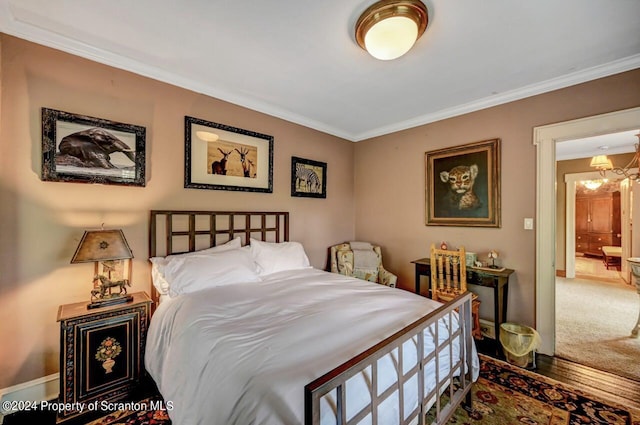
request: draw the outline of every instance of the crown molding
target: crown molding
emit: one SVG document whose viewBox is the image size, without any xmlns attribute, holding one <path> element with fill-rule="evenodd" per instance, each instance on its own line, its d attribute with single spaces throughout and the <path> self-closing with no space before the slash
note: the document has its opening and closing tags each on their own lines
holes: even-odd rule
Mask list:
<svg viewBox="0 0 640 425">
<path fill-rule="evenodd" d="M 360 141 L 408 129 L 484 109 L 571 86 L 612 75 L 640 68 L 640 54 L 603 64 L 568 74 L 489 97 L 450 108 L 445 109 L 391 125 L 382 127 L 353 136 L 353 141 Z"/>
<path fill-rule="evenodd" d="M 234 93 L 222 88 L 200 82 L 133 59 L 104 49 L 97 48 L 88 44 L 38 27 L 16 19 L 5 2 L 0 4 L 0 32 L 93 61 L 127 71 L 165 83 L 192 91 L 294 123 L 345 139 L 349 141 L 354 141 L 351 134 L 340 129 L 300 115 L 268 103 Z"/>
<path fill-rule="evenodd" d="M 640 54 L 628 57 L 502 93 L 457 106 L 433 112 L 411 119 L 356 134 L 344 130 L 259 100 L 246 96 L 239 95 L 228 90 L 191 79 L 104 49 L 100 49 L 83 42 L 38 27 L 23 20 L 18 20 L 7 2 L 0 2 L 0 31 L 23 39 L 130 72 L 199 93 L 319 131 L 353 142 L 358 142 L 488 108 L 581 83 L 634 69 L 640 68 Z"/>
</svg>

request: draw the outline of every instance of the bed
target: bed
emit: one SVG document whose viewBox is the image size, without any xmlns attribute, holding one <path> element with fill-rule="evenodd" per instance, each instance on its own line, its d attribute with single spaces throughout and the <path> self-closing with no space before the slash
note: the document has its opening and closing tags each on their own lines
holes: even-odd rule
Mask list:
<svg viewBox="0 0 640 425">
<path fill-rule="evenodd" d="M 289 213 L 278 212 L 151 211 L 149 255 L 153 258 L 152 298 L 158 303 L 150 324 L 144 364 L 166 402 L 171 401 L 174 408 L 168 412 L 174 424 L 351 424 L 362 423 L 383 424 L 446 423 L 459 403 L 470 404 L 470 388 L 478 373 L 479 364 L 471 336 L 471 298 L 468 293 L 444 305 L 405 291 L 311 268 L 301 245 L 289 240 Z M 251 259 L 256 268 L 257 277 L 249 270 Z"/>
</svg>

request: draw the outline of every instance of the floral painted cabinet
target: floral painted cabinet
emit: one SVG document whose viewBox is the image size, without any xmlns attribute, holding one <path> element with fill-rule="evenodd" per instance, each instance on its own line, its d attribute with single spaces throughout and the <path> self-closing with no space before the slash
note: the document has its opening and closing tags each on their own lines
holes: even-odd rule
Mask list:
<svg viewBox="0 0 640 425">
<path fill-rule="evenodd" d="M 144 371 L 143 361 L 147 329 L 150 316 L 151 299 L 143 292 L 133 294 L 133 301 L 123 304 L 88 310 L 85 303 L 66 304 L 59 307 L 58 318 L 61 328 L 60 379 L 60 403 L 69 403 L 70 409 L 59 412 L 57 422 L 62 422 L 88 412 L 87 406 L 100 406 L 101 402 L 121 400 L 132 394 L 139 387 Z"/>
</svg>

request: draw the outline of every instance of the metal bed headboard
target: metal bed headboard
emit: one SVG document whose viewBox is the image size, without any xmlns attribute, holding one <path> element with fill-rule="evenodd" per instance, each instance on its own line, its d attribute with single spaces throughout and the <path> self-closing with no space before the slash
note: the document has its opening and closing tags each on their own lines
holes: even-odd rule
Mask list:
<svg viewBox="0 0 640 425">
<path fill-rule="evenodd" d="M 164 256 L 175 254 L 195 251 L 219 245 L 240 236 L 244 245 L 248 244 L 250 238 L 273 242 L 283 242 L 289 240 L 289 212 L 223 211 L 150 210 L 149 242 L 149 257 Z M 151 296 L 156 306 L 160 296 L 153 285 L 151 285 Z"/>
</svg>

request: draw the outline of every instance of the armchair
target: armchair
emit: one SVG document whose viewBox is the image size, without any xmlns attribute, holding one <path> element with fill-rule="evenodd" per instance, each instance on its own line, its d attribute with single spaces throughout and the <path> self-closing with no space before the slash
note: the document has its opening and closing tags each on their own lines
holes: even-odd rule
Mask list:
<svg viewBox="0 0 640 425">
<path fill-rule="evenodd" d="M 330 271 L 332 272 L 354 277 L 396 288 L 397 276 L 385 269 L 382 264 L 382 256 L 380 247 L 366 242 L 346 242 L 330 247 Z"/>
</svg>

